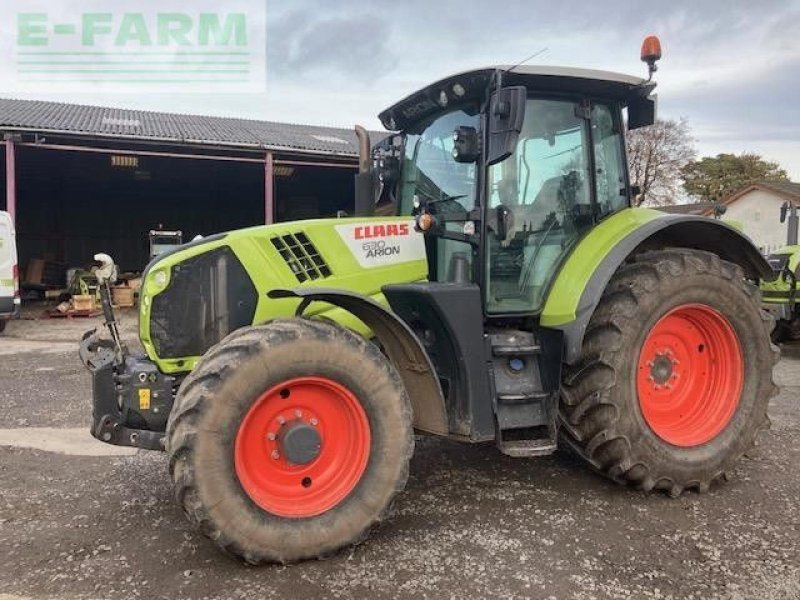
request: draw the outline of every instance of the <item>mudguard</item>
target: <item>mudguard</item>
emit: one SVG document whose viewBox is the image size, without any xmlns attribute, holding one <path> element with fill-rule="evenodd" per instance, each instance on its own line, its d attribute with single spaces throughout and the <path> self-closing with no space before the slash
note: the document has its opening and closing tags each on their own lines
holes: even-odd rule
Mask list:
<svg viewBox="0 0 800 600">
<path fill-rule="evenodd" d="M 665 214 L 654 209 L 625 209 L 600 223 L 579 242 L 565 262 L 552 286 L 540 318 L 540 325 L 564 331 L 564 359 L 567 364 L 573 364 L 579 356 L 586 327 L 610 279 L 622 263 L 632 254 L 641 249 L 669 247 L 681 247 L 714 252 L 723 259 L 740 265 L 749 279 L 773 279 L 774 274 L 769 264 L 747 236 L 721 221 L 699 216 Z"/>
<path fill-rule="evenodd" d="M 371 329 L 393 363 L 402 379 L 412 406 L 414 429 L 441 435 L 448 435 L 448 423 L 444 397 L 433 365 L 422 345 L 406 323 L 381 305 L 366 297 L 355 293 L 335 289 L 315 288 L 300 288 L 291 290 L 277 289 L 268 292 L 268 296 L 273 299 L 290 298 L 302 299 L 295 313 L 300 317 L 311 302 L 323 302 L 337 306 L 353 314 Z"/>
</svg>

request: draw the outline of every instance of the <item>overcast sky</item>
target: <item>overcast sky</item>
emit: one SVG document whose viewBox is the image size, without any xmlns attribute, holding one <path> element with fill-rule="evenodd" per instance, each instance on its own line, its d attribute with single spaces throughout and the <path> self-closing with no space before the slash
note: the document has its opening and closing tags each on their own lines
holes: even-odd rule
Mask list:
<svg viewBox="0 0 800 600">
<path fill-rule="evenodd" d="M 397 99 L 434 80 L 457 71 L 490 64 L 515 63 L 544 47 L 548 50 L 534 60 L 537 64 L 580 66 L 644 75 L 645 66 L 637 60 L 642 37 L 653 32 L 661 37 L 664 53 L 657 76 L 661 117 L 688 117 L 700 154 L 752 151 L 783 164 L 795 181 L 800 181 L 800 0 L 672 0 L 668 2 L 546 0 L 407 0 L 400 2 L 352 0 L 270 0 L 267 7 L 268 87 L 266 94 L 226 95 L 59 95 L 53 99 L 136 108 L 233 116 L 348 127 L 356 122 L 378 128 L 377 113 Z"/>
</svg>

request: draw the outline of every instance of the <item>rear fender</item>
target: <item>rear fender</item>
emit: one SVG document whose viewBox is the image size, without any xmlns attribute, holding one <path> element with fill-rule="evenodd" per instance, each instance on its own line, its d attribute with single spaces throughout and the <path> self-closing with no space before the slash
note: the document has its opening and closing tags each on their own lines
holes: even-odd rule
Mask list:
<svg viewBox="0 0 800 600">
<path fill-rule="evenodd" d="M 627 209 L 603 221 L 578 244 L 564 264 L 551 289 L 540 319 L 540 325 L 564 331 L 564 361 L 572 365 L 579 357 L 585 331 L 605 289 L 617 269 L 632 255 L 643 250 L 670 247 L 692 248 L 716 253 L 723 259 L 741 266 L 747 277 L 753 280 L 774 278 L 774 274 L 769 264 L 748 237 L 736 229 L 718 220 L 693 215 L 671 215 L 648 209 Z"/>
<path fill-rule="evenodd" d="M 383 347 L 402 379 L 412 406 L 415 429 L 441 435 L 448 435 L 448 423 L 444 397 L 432 362 L 417 338 L 408 326 L 399 318 L 381 305 L 366 297 L 355 293 L 332 289 L 299 288 L 292 290 L 273 290 L 268 293 L 269 298 L 297 298 L 302 300 L 295 313 L 300 317 L 311 302 L 324 302 L 341 308 L 353 314 L 371 329 Z"/>
</svg>

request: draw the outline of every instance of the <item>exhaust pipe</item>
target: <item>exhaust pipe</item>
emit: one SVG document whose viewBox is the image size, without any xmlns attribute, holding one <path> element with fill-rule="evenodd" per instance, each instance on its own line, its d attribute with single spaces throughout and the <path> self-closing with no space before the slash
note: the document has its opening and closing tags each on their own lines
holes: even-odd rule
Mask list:
<svg viewBox="0 0 800 600">
<path fill-rule="evenodd" d="M 355 177 L 355 200 L 354 207 L 356 216 L 373 216 L 375 212 L 375 196 L 374 183 L 372 171 L 372 163 L 371 146 L 369 134 L 365 128 L 359 125 L 355 125 L 355 132 L 358 140 L 359 158 L 359 166 L 358 173 Z"/>
<path fill-rule="evenodd" d="M 369 134 L 363 126 L 355 125 L 355 132 L 358 140 L 359 158 L 359 173 L 363 174 L 371 172 L 372 167 L 371 150 L 371 146 Z"/>
</svg>

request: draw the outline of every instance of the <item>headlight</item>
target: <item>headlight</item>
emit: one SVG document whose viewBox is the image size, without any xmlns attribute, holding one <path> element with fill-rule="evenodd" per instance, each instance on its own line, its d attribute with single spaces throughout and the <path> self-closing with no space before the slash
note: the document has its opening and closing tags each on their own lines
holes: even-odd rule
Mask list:
<svg viewBox="0 0 800 600">
<path fill-rule="evenodd" d="M 159 270 L 153 275 L 153 280 L 158 287 L 162 288 L 166 286 L 168 278 L 165 270 Z"/>
</svg>

